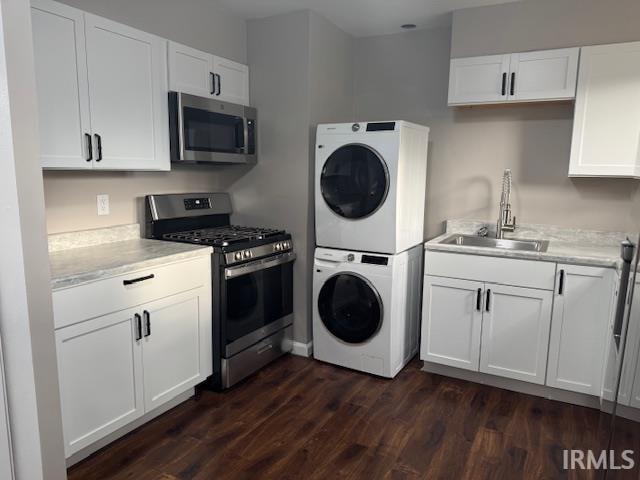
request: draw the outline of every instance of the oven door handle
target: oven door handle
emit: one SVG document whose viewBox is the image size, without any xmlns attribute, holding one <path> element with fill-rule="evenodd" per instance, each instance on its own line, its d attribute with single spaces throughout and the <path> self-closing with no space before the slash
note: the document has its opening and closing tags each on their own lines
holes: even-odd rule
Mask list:
<svg viewBox="0 0 640 480">
<path fill-rule="evenodd" d="M 225 268 L 224 275 L 226 279 L 236 278 L 247 274 L 266 269 L 294 261 L 297 255 L 293 252 L 287 252 L 287 253 L 265 259 L 258 260 L 239 266 Z"/>
</svg>

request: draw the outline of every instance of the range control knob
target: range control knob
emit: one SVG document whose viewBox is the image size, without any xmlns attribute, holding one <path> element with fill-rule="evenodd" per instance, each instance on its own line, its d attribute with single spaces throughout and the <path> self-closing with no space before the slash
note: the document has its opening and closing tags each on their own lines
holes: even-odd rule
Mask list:
<svg viewBox="0 0 640 480">
<path fill-rule="evenodd" d="M 353 262 L 355 259 L 355 255 L 351 253 L 347 255 L 347 261 L 349 262 Z"/>
<path fill-rule="evenodd" d="M 282 244 L 278 242 L 274 244 L 274 250 L 277 251 L 281 251 L 282 249 Z"/>
<path fill-rule="evenodd" d="M 234 254 L 234 259 L 237 261 L 242 260 L 243 256 L 242 252 L 239 251 Z"/>
<path fill-rule="evenodd" d="M 290 243 L 289 241 L 285 241 L 284 243 L 283 241 L 283 248 L 287 250 L 290 248 Z"/>
<path fill-rule="evenodd" d="M 253 253 L 249 250 L 245 250 L 243 253 L 243 257 L 246 259 L 251 258 L 252 254 Z"/>
</svg>

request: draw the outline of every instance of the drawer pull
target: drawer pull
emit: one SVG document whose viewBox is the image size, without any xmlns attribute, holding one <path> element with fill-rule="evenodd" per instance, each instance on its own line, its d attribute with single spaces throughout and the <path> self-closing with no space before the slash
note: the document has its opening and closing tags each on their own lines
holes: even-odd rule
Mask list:
<svg viewBox="0 0 640 480">
<path fill-rule="evenodd" d="M 257 350 L 257 354 L 261 354 L 273 348 L 273 344 L 269 344 L 262 347 Z"/>
<path fill-rule="evenodd" d="M 126 287 L 126 285 L 130 285 L 144 281 L 151 279 L 152 279 L 156 276 L 154 274 L 150 274 L 150 275 L 128 280 L 123 280 L 123 283 Z"/>
</svg>

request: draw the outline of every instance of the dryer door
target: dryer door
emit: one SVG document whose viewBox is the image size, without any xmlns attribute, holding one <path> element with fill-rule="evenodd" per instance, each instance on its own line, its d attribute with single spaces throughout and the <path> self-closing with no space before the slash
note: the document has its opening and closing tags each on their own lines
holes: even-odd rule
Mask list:
<svg viewBox="0 0 640 480">
<path fill-rule="evenodd" d="M 371 283 L 363 277 L 354 273 L 340 273 L 329 278 L 320 290 L 318 298 L 318 309 L 320 317 L 324 325 L 331 334 L 346 343 L 357 344 L 365 342 L 374 336 L 382 326 L 383 312 L 383 306 L 381 298 Z"/>
<path fill-rule="evenodd" d="M 322 169 L 320 180 L 321 194 L 330 209 L 339 216 L 350 219 L 361 219 L 373 214 L 385 201 L 389 187 L 389 175 L 387 167 L 380 155 L 369 147 L 361 144 L 349 144 L 336 149 L 327 159 Z"/>
</svg>

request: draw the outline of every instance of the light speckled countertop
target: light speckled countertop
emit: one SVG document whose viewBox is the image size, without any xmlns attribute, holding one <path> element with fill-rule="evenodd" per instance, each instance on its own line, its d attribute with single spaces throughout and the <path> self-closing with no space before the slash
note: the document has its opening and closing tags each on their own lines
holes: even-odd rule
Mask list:
<svg viewBox="0 0 640 480">
<path fill-rule="evenodd" d="M 72 248 L 62 249 L 50 247 L 50 259 L 51 281 L 52 290 L 56 290 L 70 287 L 112 276 L 126 273 L 159 265 L 188 259 L 203 255 L 209 255 L 212 251 L 212 247 L 182 243 L 134 238 L 130 235 L 124 235 L 122 241 L 112 235 L 100 235 L 98 231 L 92 230 L 90 236 L 108 238 L 109 242 L 103 243 L 89 242 L 89 245 L 83 246 L 80 240 L 87 235 L 83 232 L 73 232 L 75 240 Z M 54 241 L 59 243 L 59 238 Z"/>
<path fill-rule="evenodd" d="M 495 232 L 495 227 L 484 222 L 471 220 L 452 220 L 447 222 L 446 233 L 429 241 L 425 245 L 425 250 L 473 254 L 488 256 L 536 260 L 590 266 L 617 268 L 620 263 L 620 243 L 628 234 L 620 232 L 603 232 L 562 228 L 554 226 L 525 224 L 517 228 L 515 233 L 505 235 L 505 238 L 517 238 L 537 240 L 549 240 L 549 246 L 547 252 L 539 252 L 508 250 L 493 248 L 444 244 L 438 243 L 453 234 L 474 234 L 481 226 L 488 225 L 491 230 Z M 492 231 L 489 236 L 495 236 Z"/>
</svg>

